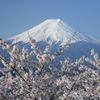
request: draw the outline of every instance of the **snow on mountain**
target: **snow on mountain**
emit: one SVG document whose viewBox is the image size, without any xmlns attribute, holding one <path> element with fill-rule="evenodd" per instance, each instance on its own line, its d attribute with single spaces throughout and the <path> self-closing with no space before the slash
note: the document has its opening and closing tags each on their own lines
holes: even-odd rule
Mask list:
<svg viewBox="0 0 100 100">
<path fill-rule="evenodd" d="M 25 43 L 29 42 L 29 38 L 28 40 L 29 35 L 33 37 L 37 42 L 42 41 L 44 41 L 48 43 L 49 45 L 51 42 L 51 41 L 56 43 L 61 42 L 62 45 L 65 41 L 66 43 L 66 40 L 72 37 L 75 32 L 75 30 L 74 30 L 68 25 L 61 20 L 59 19 L 50 19 L 48 20 L 47 20 L 43 22 L 35 27 L 20 34 L 13 37 L 7 40 L 11 40 L 13 44 L 17 42 L 25 42 Z M 73 43 L 80 41 L 82 41 L 94 43 L 100 43 L 100 41 L 96 39 L 95 39 L 92 37 L 88 35 L 84 35 L 78 32 L 73 39 L 72 42 Z"/>
</svg>

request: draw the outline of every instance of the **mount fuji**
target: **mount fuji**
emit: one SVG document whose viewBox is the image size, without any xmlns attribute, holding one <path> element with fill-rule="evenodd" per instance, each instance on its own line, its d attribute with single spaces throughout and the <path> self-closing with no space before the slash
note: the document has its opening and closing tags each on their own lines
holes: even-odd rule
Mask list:
<svg viewBox="0 0 100 100">
<path fill-rule="evenodd" d="M 57 50 L 57 48 L 65 43 L 68 39 L 72 38 L 72 37 L 75 32 L 75 30 L 74 30 L 67 24 L 60 19 L 49 19 L 45 21 L 35 27 L 15 36 L 8 39 L 6 41 L 12 44 L 17 44 L 21 46 L 21 47 L 23 46 L 27 47 L 31 52 L 29 40 L 29 35 L 33 37 L 40 46 L 42 51 L 43 49 L 44 51 L 44 49 L 47 45 L 51 45 L 52 48 L 51 53 L 52 54 L 54 54 Z M 98 40 L 86 34 L 82 34 L 78 32 L 77 33 L 72 40 L 69 48 L 67 51 L 64 51 L 62 56 L 57 58 L 54 62 L 52 62 L 54 65 L 59 67 L 60 65 L 59 61 L 62 60 L 64 60 L 64 58 L 69 57 L 70 57 L 70 58 L 73 62 L 74 60 L 79 58 L 83 55 L 90 57 L 91 57 L 90 52 L 91 49 L 94 49 L 99 55 L 100 53 L 99 54 L 100 46 L 100 40 Z"/>
</svg>

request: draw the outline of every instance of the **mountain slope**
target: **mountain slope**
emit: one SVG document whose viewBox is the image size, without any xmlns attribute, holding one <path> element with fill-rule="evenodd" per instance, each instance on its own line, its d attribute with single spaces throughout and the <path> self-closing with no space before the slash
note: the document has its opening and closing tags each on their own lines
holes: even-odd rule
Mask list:
<svg viewBox="0 0 100 100">
<path fill-rule="evenodd" d="M 17 36 L 12 37 L 9 39 L 5 41 L 9 42 L 13 44 L 17 44 L 16 43 L 20 45 L 22 47 L 24 46 L 28 48 L 30 53 L 30 51 L 33 49 L 30 48 L 31 46 L 29 42 L 29 35 L 33 37 L 40 46 L 40 47 L 43 52 L 44 48 L 48 45 L 52 45 L 51 54 L 53 54 L 58 50 L 56 49 L 67 41 L 67 39 L 73 38 L 72 37 L 75 32 L 76 31 L 72 29 L 69 25 L 65 24 L 62 20 L 58 19 L 50 19 L 48 20 L 47 20 L 38 25 L 37 26 L 22 33 L 17 35 Z M 93 49 L 98 53 L 100 54 L 99 52 L 100 48 L 100 40 L 98 40 L 88 35 L 82 34 L 78 32 L 77 33 L 72 40 L 69 48 L 67 51 L 64 51 L 62 56 L 57 58 L 54 62 L 52 62 L 53 65 L 58 67 L 62 66 L 60 64 L 60 60 L 64 60 L 64 58 L 69 57 L 73 61 L 79 58 L 84 55 L 90 57 L 91 57 L 90 52 L 91 49 Z M 3 52 L 2 50 L 1 53 Z"/>
</svg>

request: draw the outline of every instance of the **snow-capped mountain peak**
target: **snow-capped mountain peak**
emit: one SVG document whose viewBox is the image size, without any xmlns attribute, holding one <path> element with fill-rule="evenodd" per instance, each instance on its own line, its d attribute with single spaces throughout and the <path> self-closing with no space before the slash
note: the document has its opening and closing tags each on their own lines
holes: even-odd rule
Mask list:
<svg viewBox="0 0 100 100">
<path fill-rule="evenodd" d="M 7 40 L 7 42 L 12 43 L 16 43 L 22 48 L 24 46 L 29 49 L 29 53 L 32 49 L 30 48 L 31 46 L 31 44 L 27 42 L 29 42 L 29 36 L 31 36 L 36 40 L 37 44 L 39 44 L 42 52 L 43 51 L 44 51 L 46 46 L 48 46 L 48 44 L 52 44 L 51 48 L 52 47 L 50 54 L 50 55 L 55 54 L 55 53 L 59 47 L 59 46 L 63 44 L 69 39 L 73 37 L 73 35 L 75 36 L 74 37 L 71 42 L 73 42 L 70 45 L 69 49 L 66 51 L 65 49 L 61 57 L 59 57 L 53 62 L 51 62 L 54 66 L 59 67 L 60 67 L 60 60 L 62 60 L 62 61 L 67 57 L 68 57 L 73 61 L 77 59 L 78 59 L 84 55 L 87 57 L 91 57 L 90 52 L 91 49 L 93 49 L 99 54 L 100 54 L 99 49 L 100 51 L 100 40 L 98 40 L 88 35 L 82 34 L 78 32 L 75 35 L 74 34 L 76 31 L 77 30 L 74 30 L 67 24 L 62 21 L 63 20 L 57 19 L 49 19 L 45 21 L 35 27 L 24 32 Z M 34 60 L 36 60 L 35 58 Z"/>
<path fill-rule="evenodd" d="M 66 40 L 72 37 L 75 32 L 75 30 L 73 30 L 70 26 L 66 24 L 60 19 L 49 19 L 45 21 L 35 27 L 33 27 L 33 28 L 26 31 L 18 35 L 11 38 L 10 37 L 10 41 L 11 39 L 13 44 L 16 43 L 16 38 L 17 40 L 17 42 L 25 42 L 25 43 L 29 42 L 29 38 L 28 40 L 29 35 L 33 37 L 37 42 L 40 41 L 44 41 L 48 43 L 50 43 L 50 41 L 54 41 L 55 43 L 60 42 L 61 42 L 62 45 L 65 41 L 66 43 Z M 73 42 L 82 41 L 91 42 L 95 42 L 93 43 L 99 42 L 100 44 L 100 41 L 92 38 L 92 37 L 86 35 L 80 34 L 82 33 L 77 33 L 72 41 Z"/>
</svg>

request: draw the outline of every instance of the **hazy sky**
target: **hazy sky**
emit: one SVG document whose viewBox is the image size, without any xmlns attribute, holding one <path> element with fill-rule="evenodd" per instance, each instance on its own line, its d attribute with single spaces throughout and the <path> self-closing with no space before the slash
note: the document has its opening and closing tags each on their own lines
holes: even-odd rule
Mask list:
<svg viewBox="0 0 100 100">
<path fill-rule="evenodd" d="M 2 37 L 4 39 L 10 38 L 27 30 L 34 27 L 35 26 L 48 19 L 55 19 L 59 18 L 65 22 L 69 25 L 75 30 L 77 30 L 81 33 L 84 34 L 88 34 L 98 39 L 100 39 L 100 0 L 0 0 L 0 37 Z"/>
</svg>

